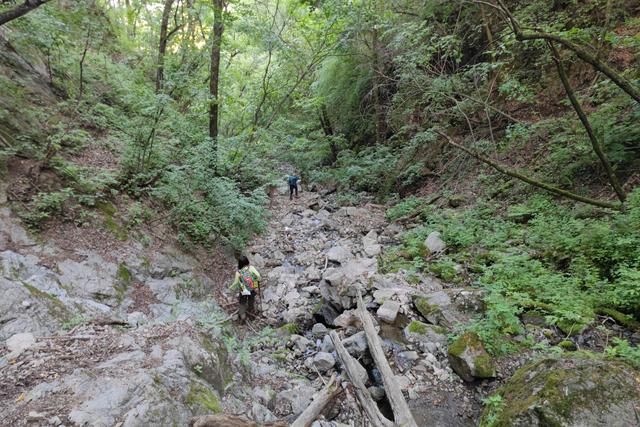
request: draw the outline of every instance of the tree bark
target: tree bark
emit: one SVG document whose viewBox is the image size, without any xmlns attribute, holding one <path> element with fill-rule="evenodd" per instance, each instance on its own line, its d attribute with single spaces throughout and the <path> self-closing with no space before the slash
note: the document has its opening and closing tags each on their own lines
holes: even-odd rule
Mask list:
<svg viewBox="0 0 640 427">
<path fill-rule="evenodd" d="M 44 4 L 51 0 L 25 0 L 22 4 L 12 9 L 2 13 L 0 13 L 0 26 L 22 16 Z"/>
<path fill-rule="evenodd" d="M 129 38 L 129 39 L 133 39 L 134 33 L 134 11 L 131 5 L 131 0 L 125 0 L 126 17 L 127 25 L 127 34 Z"/>
<path fill-rule="evenodd" d="M 212 43 L 211 54 L 210 83 L 210 98 L 209 135 L 212 141 L 212 154 L 214 161 L 214 168 L 217 163 L 218 116 L 219 112 L 219 73 L 221 48 L 223 29 L 223 0 L 213 0 L 214 14 L 214 19 Z"/>
<path fill-rule="evenodd" d="M 88 30 L 85 44 L 84 48 L 79 65 L 79 70 L 80 76 L 78 101 L 82 99 L 83 95 L 84 85 L 83 79 L 84 69 L 84 63 L 86 56 L 90 43 L 91 32 L 92 31 Z"/>
<path fill-rule="evenodd" d="M 373 58 L 372 63 L 372 91 L 374 107 L 375 121 L 375 140 L 377 145 L 383 143 L 386 138 L 386 132 L 387 132 L 384 112 L 382 91 L 383 84 L 382 83 L 383 67 L 380 52 L 381 49 L 378 31 L 375 27 L 372 31 L 372 54 Z"/>
<path fill-rule="evenodd" d="M 542 182 L 510 169 L 506 167 L 459 144 L 455 142 L 447 135 L 442 132 L 436 131 L 446 139 L 449 144 L 461 150 L 480 161 L 494 168 L 499 172 L 525 182 L 529 184 L 567 198 L 592 205 L 610 209 L 621 210 L 622 205 L 581 196 L 559 188 L 547 183 Z"/>
<path fill-rule="evenodd" d="M 157 63 L 156 92 L 160 92 L 162 88 L 164 76 L 164 58 L 167 46 L 168 38 L 168 24 L 174 0 L 165 0 L 160 29 L 160 34 Z"/>
<path fill-rule="evenodd" d="M 598 157 L 606 172 L 610 184 L 616 193 L 620 201 L 624 203 L 626 195 L 612 167 L 605 154 L 600 140 L 598 139 L 571 86 L 564 68 L 561 61 L 559 53 L 552 41 L 549 41 L 548 44 L 551 50 L 554 63 L 555 61 L 559 76 L 572 105 L 584 127 L 589 137 L 594 151 Z"/>
<path fill-rule="evenodd" d="M 322 412 L 329 402 L 341 392 L 339 385 L 335 381 L 335 373 L 331 378 L 329 382 L 321 391 L 314 395 L 312 403 L 305 409 L 291 425 L 291 427 L 309 427 Z"/>
<path fill-rule="evenodd" d="M 370 353 L 381 375 L 387 397 L 394 413 L 395 425 L 399 427 L 417 427 L 416 423 L 405 399 L 387 360 L 372 319 L 365 307 L 360 293 L 358 293 L 358 304 L 359 316 L 363 324 Z"/>
<path fill-rule="evenodd" d="M 338 335 L 335 331 L 330 331 L 330 336 L 342 365 L 355 389 L 356 395 L 369 420 L 373 427 L 393 427 L 394 423 L 383 416 L 358 373 L 358 363 L 347 351 L 344 347 Z"/>
</svg>

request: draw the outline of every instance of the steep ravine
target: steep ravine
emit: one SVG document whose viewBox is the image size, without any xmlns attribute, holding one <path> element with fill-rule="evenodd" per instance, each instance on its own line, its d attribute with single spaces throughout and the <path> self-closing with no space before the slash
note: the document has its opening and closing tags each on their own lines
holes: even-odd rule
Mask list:
<svg viewBox="0 0 640 427">
<path fill-rule="evenodd" d="M 187 425 L 193 417 L 215 413 L 241 416 L 259 423 L 290 423 L 303 411 L 332 374 L 342 372 L 328 332 L 336 329 L 348 351 L 367 369 L 369 389 L 385 416 L 392 417 L 379 373 L 371 359 L 355 308 L 358 289 L 378 325 L 387 357 L 419 426 L 471 426 L 479 423 L 483 399 L 494 392 L 524 361 L 522 356 L 498 361 L 495 367 L 471 335 L 450 344 L 448 335 L 457 324 L 467 322 L 484 308 L 480 291 L 443 283 L 433 277 L 401 272 L 383 274 L 378 269 L 378 256 L 397 239 L 403 227 L 385 222 L 385 207 L 369 204 L 359 207 L 338 207 L 331 197 L 308 191 L 290 203 L 283 187 L 274 199 L 273 216 L 266 233 L 252 242 L 246 252 L 264 276 L 260 316 L 240 325 L 234 318 L 237 296 L 226 288 L 234 271 L 223 277 L 208 277 L 198 260 L 169 245 L 147 248 L 127 240 L 111 257 L 79 247 L 74 250 L 58 247 L 55 242 L 41 243 L 24 228 L 4 204 L 0 211 L 0 284 L 4 295 L 0 302 L 0 339 L 6 344 L 0 351 L 0 413 L 1 425 L 108 426 Z M 363 426 L 364 419 L 351 384 L 341 379 L 342 394 L 325 411 L 314 427 Z M 445 244 L 434 234 L 426 244 L 436 253 Z M 210 261 L 222 269 L 232 261 L 230 253 Z M 538 383 L 545 382 L 544 364 L 535 368 Z M 511 386 L 516 399 L 521 391 L 517 384 Z M 629 395 L 638 391 L 629 383 Z M 625 375 L 618 366 L 614 375 Z M 627 416 L 634 405 L 625 406 Z M 594 366 L 602 372 L 603 363 Z"/>
</svg>

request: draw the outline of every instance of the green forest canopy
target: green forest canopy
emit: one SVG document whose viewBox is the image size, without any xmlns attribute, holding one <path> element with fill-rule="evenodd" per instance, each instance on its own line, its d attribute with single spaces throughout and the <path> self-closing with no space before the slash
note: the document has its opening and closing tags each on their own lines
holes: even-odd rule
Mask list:
<svg viewBox="0 0 640 427">
<path fill-rule="evenodd" d="M 122 193 L 141 203 L 134 209 L 160 208 L 186 244 L 208 245 L 220 238 L 239 248 L 267 225 L 266 188 L 282 181 L 282 165 L 291 165 L 308 180 L 340 187 L 340 201 L 357 204 L 365 191 L 393 204 L 409 194 L 437 193 L 446 197 L 461 191 L 470 202 L 469 211 L 443 212 L 426 206 L 430 198 L 409 197 L 394 207 L 390 217 L 420 217 L 424 225 L 406 234 L 397 251 L 386 255 L 387 267 L 427 270 L 454 280 L 470 280 L 489 288 L 495 309 L 484 321 L 485 340 L 492 331 L 513 332 L 515 312 L 532 305 L 569 330 L 589 322 L 596 312 L 611 308 L 637 316 L 640 311 L 639 195 L 640 129 L 639 90 L 640 10 L 634 1 L 598 0 L 583 2 L 541 0 L 381 1 L 212 0 L 6 1 L 0 5 L 2 52 L 0 83 L 0 139 L 4 156 L 21 155 L 38 159 L 39 168 L 54 170 L 64 181 L 58 189 L 34 192 L 24 216 L 36 228 L 61 212 L 82 223 L 77 210 L 63 208 L 72 202 L 81 207 L 100 207 Z M 117 167 L 97 172 L 74 162 L 71 155 L 94 143 L 120 155 Z M 439 228 L 459 252 L 436 263 L 425 261 L 420 244 L 432 228 Z M 455 264 L 465 265 L 470 276 L 456 278 Z"/>
</svg>

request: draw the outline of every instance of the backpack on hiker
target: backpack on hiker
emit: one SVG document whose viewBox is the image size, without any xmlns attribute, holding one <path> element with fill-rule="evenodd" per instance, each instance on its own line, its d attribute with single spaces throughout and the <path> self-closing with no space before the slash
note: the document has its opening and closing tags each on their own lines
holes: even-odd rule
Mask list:
<svg viewBox="0 0 640 427">
<path fill-rule="evenodd" d="M 250 270 L 249 268 L 243 268 L 238 271 L 240 278 L 240 287 L 242 295 L 249 295 L 254 292 L 257 286 L 256 278 Z"/>
</svg>

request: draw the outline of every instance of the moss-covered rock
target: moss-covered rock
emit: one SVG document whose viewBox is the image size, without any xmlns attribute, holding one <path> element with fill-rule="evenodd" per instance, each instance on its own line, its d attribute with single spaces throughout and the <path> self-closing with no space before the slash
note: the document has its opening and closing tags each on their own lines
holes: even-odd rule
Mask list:
<svg viewBox="0 0 640 427">
<path fill-rule="evenodd" d="M 491 378 L 495 377 L 495 367 L 492 359 L 485 350 L 477 334 L 473 332 L 466 332 L 455 340 L 448 348 L 448 359 L 453 370 L 464 380 L 468 382 L 474 381 L 477 378 Z"/>
<path fill-rule="evenodd" d="M 446 326 L 450 326 L 446 320 L 444 314 L 439 304 L 431 303 L 428 297 L 416 294 L 412 296 L 412 299 L 414 306 L 420 315 L 429 322 L 433 324 L 443 324 Z"/>
<path fill-rule="evenodd" d="M 408 341 L 416 344 L 424 351 L 430 351 L 431 343 L 436 344 L 443 348 L 445 347 L 448 340 L 446 335 L 447 331 L 443 327 L 428 324 L 415 320 L 414 320 L 405 327 L 403 331 L 403 335 Z"/>
<path fill-rule="evenodd" d="M 481 419 L 480 425 L 505 426 L 625 426 L 638 425 L 637 406 L 640 401 L 640 373 L 622 362 L 608 361 L 575 354 L 570 357 L 555 359 L 546 359 L 526 365 L 517 371 L 512 377 L 498 392 L 504 401 L 499 410 L 487 408 Z"/>
<path fill-rule="evenodd" d="M 448 198 L 448 203 L 450 207 L 455 208 L 456 208 L 462 205 L 466 202 L 466 198 L 462 195 L 453 195 Z"/>
</svg>

